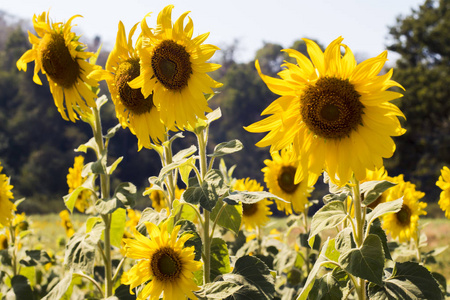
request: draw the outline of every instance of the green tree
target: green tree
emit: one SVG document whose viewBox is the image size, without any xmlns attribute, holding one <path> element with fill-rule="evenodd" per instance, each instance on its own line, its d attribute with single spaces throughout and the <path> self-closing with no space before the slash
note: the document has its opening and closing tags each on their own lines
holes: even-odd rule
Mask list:
<svg viewBox="0 0 450 300">
<path fill-rule="evenodd" d="M 416 10 L 412 10 L 410 15 L 403 17 L 398 17 L 396 25 L 391 27 L 389 31 L 391 42 L 387 49 L 401 54 L 394 72 L 394 79 L 400 83 L 406 90 L 399 104 L 407 119 L 405 123 L 407 133 L 396 140 L 398 147 L 393 160 L 396 164 L 395 173 L 405 173 L 411 181 L 419 183 L 421 190 L 427 193 L 430 199 L 437 200 L 438 194 L 435 183 L 439 175 L 439 171 L 443 164 L 450 164 L 450 137 L 449 133 L 450 123 L 450 54 L 450 0 L 428 0 Z"/>
</svg>

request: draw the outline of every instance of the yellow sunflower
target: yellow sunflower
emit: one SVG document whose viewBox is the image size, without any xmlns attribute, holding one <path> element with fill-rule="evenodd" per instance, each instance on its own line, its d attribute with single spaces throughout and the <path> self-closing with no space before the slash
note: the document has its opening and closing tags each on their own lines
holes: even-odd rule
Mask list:
<svg viewBox="0 0 450 300">
<path fill-rule="evenodd" d="M 132 38 L 138 24 L 134 25 L 130 31 L 127 39 L 123 23 L 119 21 L 116 43 L 108 58 L 106 65 L 106 70 L 100 70 L 94 73 L 92 77 L 98 80 L 106 80 L 113 101 L 115 105 L 116 115 L 123 128 L 128 127 L 133 134 L 138 138 L 138 149 L 147 148 L 151 148 L 151 141 L 158 143 L 164 139 L 165 128 L 160 119 L 160 114 L 154 104 L 152 92 L 145 97 L 141 93 L 141 88 L 133 89 L 127 84 L 140 75 L 140 59 L 138 51 L 133 47 Z M 136 47 L 142 42 L 140 36 L 135 43 Z"/>
<path fill-rule="evenodd" d="M 71 221 L 69 212 L 68 210 L 64 210 L 60 212 L 59 215 L 61 219 L 61 225 L 65 228 L 66 234 L 67 237 L 71 237 L 75 232 L 73 225 Z"/>
<path fill-rule="evenodd" d="M 122 283 L 130 286 L 130 293 L 135 287 L 145 284 L 145 286 L 138 295 L 138 299 L 143 299 L 158 300 L 163 292 L 163 300 L 176 299 L 185 299 L 186 296 L 192 299 L 197 299 L 192 292 L 200 289 L 193 280 L 194 272 L 201 269 L 202 263 L 194 260 L 195 255 L 194 251 L 194 247 L 184 247 L 185 242 L 194 235 L 190 234 L 184 234 L 177 239 L 180 226 L 176 226 L 170 234 L 167 230 L 167 224 L 163 224 L 160 229 L 154 224 L 147 222 L 145 223 L 150 239 L 135 231 L 135 239 L 124 239 L 126 254 L 127 257 L 140 260 L 126 274 L 122 279 Z"/>
<path fill-rule="evenodd" d="M 450 219 L 450 169 L 446 166 L 444 166 L 441 170 L 441 175 L 436 183 L 436 185 L 442 189 L 442 191 L 440 195 L 440 198 L 438 203 L 441 209 L 445 212 L 445 216 Z"/>
<path fill-rule="evenodd" d="M 33 81 L 38 84 L 42 84 L 37 72 L 41 71 L 46 75 L 53 95 L 55 104 L 64 120 L 70 119 L 73 123 L 78 118 L 74 111 L 77 107 L 83 112 L 89 112 L 91 107 L 96 106 L 95 101 L 96 95 L 90 88 L 98 86 L 98 81 L 87 77 L 91 72 L 101 67 L 89 63 L 85 60 L 95 55 L 94 53 L 84 51 L 86 47 L 79 41 L 79 37 L 75 33 L 71 32 L 73 19 L 81 16 L 77 15 L 72 17 L 65 23 L 60 22 L 56 23 L 50 22 L 49 15 L 44 12 L 41 15 L 33 17 L 33 23 L 37 36 L 29 32 L 29 40 L 33 47 L 23 54 L 16 64 L 18 69 L 26 71 L 28 62 L 35 61 L 34 75 Z"/>
<path fill-rule="evenodd" d="M 84 166 L 84 157 L 80 155 L 80 156 L 75 157 L 74 162 L 73 168 L 69 168 L 69 172 L 67 175 L 67 182 L 69 189 L 69 194 L 75 190 L 75 189 L 83 184 L 87 177 L 82 177 L 82 170 Z M 91 205 L 90 201 L 90 191 L 84 190 L 79 194 L 74 206 L 81 212 L 84 213 L 87 208 Z"/>
<path fill-rule="evenodd" d="M 386 202 L 393 201 L 402 197 L 403 197 L 403 204 L 401 209 L 399 212 L 385 215 L 383 217 L 382 227 L 385 229 L 387 234 L 390 234 L 393 239 L 397 239 L 400 243 L 409 241 L 417 238 L 417 230 L 419 218 L 420 215 L 426 215 L 426 211 L 422 210 L 427 206 L 427 203 L 418 201 L 426 194 L 415 189 L 415 185 L 403 179 L 403 175 L 398 176 L 393 178 L 393 182 L 397 183 L 397 185 L 389 189 Z"/>
<path fill-rule="evenodd" d="M 297 64 L 285 62 L 283 70 L 277 74 L 282 78 L 272 78 L 262 74 L 257 60 L 256 67 L 262 79 L 273 92 L 281 96 L 267 107 L 261 114 L 270 116 L 247 127 L 250 132 L 270 132 L 256 145 L 262 147 L 271 146 L 271 152 L 283 149 L 293 142 L 295 155 L 301 160 L 295 176 L 296 184 L 308 177 L 308 185 L 313 185 L 324 169 L 327 171 L 333 181 L 341 185 L 346 184 L 354 173 L 358 181 L 366 178 L 366 169 L 373 170 L 382 166 L 382 158 L 391 157 L 396 147 L 391 137 L 403 134 L 405 130 L 401 127 L 398 116 L 404 117 L 403 113 L 389 101 L 401 97 L 401 93 L 386 90 L 391 87 L 401 87 L 398 83 L 390 79 L 392 75 L 392 69 L 384 75 L 377 76 L 387 59 L 386 51 L 357 65 L 354 55 L 346 45 L 341 43 L 344 39 L 340 37 L 335 40 L 322 52 L 318 45 L 310 40 L 304 38 L 311 61 L 299 52 L 292 49 L 283 50 L 296 59 Z M 345 54 L 341 55 L 341 49 L 345 50 Z"/>
<path fill-rule="evenodd" d="M 211 78 L 206 73 L 219 69 L 220 65 L 207 62 L 219 48 L 213 45 L 203 44 L 210 33 L 203 34 L 193 38 L 193 23 L 191 18 L 184 27 L 184 21 L 189 12 L 183 13 L 172 26 L 171 12 L 174 6 L 169 4 L 158 15 L 156 29 L 149 29 L 145 17 L 141 23 L 143 38 L 142 46 L 140 50 L 141 68 L 140 76 L 129 83 L 132 88 L 141 88 L 144 97 L 149 97 L 153 92 L 153 102 L 159 109 L 163 123 L 170 129 L 176 124 L 179 128 L 196 125 L 196 117 L 206 119 L 205 112 L 211 111 L 204 94 L 213 94 L 212 88 L 217 88 L 222 85 Z"/>
<path fill-rule="evenodd" d="M 4 250 L 8 249 L 9 243 L 9 231 L 6 231 L 5 234 L 1 234 L 0 237 L 0 250 Z"/>
<path fill-rule="evenodd" d="M 267 159 L 263 162 L 267 165 L 261 170 L 264 174 L 264 180 L 270 192 L 275 195 L 289 202 L 287 203 L 276 200 L 278 210 L 285 211 L 286 214 L 292 214 L 292 212 L 300 213 L 304 211 L 305 207 L 308 203 L 308 198 L 313 188 L 308 186 L 306 180 L 296 184 L 294 182 L 295 175 L 298 165 L 298 160 L 293 155 L 291 147 L 278 151 L 271 153 L 272 160 Z"/>
<path fill-rule="evenodd" d="M 16 211 L 16 207 L 12 201 L 11 203 L 11 199 L 15 199 L 14 198 L 12 191 L 11 191 L 13 187 L 10 183 L 10 178 L 5 175 L 1 173 L 3 169 L 0 162 L 0 228 L 3 226 L 9 226 L 14 217 L 14 211 Z"/>
<path fill-rule="evenodd" d="M 149 196 L 152 202 L 152 204 L 151 204 L 154 209 L 159 212 L 163 209 L 168 207 L 167 203 L 168 201 L 167 197 L 165 196 L 164 192 L 163 192 L 159 190 L 152 190 Z"/>
<path fill-rule="evenodd" d="M 242 203 L 243 209 L 242 224 L 247 230 L 251 231 L 257 227 L 264 226 L 269 220 L 269 215 L 273 215 L 268 206 L 273 202 L 267 199 L 262 200 L 251 204 Z M 263 191 L 263 188 L 256 180 L 248 178 L 240 179 L 235 182 L 233 186 L 233 190 L 242 191 Z"/>
</svg>

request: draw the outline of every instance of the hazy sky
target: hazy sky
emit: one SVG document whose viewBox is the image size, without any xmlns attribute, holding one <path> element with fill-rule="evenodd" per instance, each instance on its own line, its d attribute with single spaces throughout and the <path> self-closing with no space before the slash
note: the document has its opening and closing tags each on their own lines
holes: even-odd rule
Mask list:
<svg viewBox="0 0 450 300">
<path fill-rule="evenodd" d="M 235 39 L 239 40 L 239 47 L 235 57 L 239 62 L 252 60 L 257 49 L 261 48 L 264 42 L 277 43 L 286 48 L 292 45 L 294 41 L 304 37 L 317 39 L 322 45 L 327 45 L 338 36 L 343 36 L 346 44 L 351 47 L 352 51 L 366 58 L 374 56 L 385 50 L 387 42 L 388 26 L 394 25 L 397 16 L 410 14 L 412 8 L 417 9 L 425 0 L 263 0 L 229 0 L 219 1 L 177 0 L 173 1 L 153 0 L 130 0 L 112 1 L 84 0 L 0 0 L 0 9 L 12 15 L 31 21 L 33 14 L 39 14 L 50 9 L 50 16 L 53 21 L 64 21 L 77 13 L 85 17 L 76 19 L 78 26 L 77 32 L 82 32 L 84 36 L 90 39 L 97 35 L 101 36 L 104 48 L 111 49 L 114 45 L 119 19 L 124 23 L 127 31 L 135 23 L 140 21 L 147 12 L 154 12 L 153 18 L 148 19 L 150 27 L 156 23 L 156 15 L 168 4 L 175 4 L 172 16 L 173 21 L 186 11 L 191 11 L 190 15 L 194 23 L 194 35 L 210 32 L 210 36 L 206 42 L 222 47 L 232 44 Z M 395 59 L 395 54 L 390 53 L 388 58 Z"/>
</svg>

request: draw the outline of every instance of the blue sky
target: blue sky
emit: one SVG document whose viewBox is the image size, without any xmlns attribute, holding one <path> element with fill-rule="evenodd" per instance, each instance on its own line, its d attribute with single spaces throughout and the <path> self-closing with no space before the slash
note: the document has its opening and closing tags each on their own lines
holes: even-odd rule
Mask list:
<svg viewBox="0 0 450 300">
<path fill-rule="evenodd" d="M 0 10 L 21 18 L 31 20 L 34 13 L 38 14 L 50 8 L 50 16 L 53 21 L 64 21 L 77 13 L 84 17 L 76 20 L 78 31 L 88 38 L 92 38 L 97 35 L 101 36 L 104 47 L 109 49 L 113 47 L 119 20 L 123 22 L 127 30 L 135 23 L 140 21 L 146 13 L 153 12 L 154 19 L 149 18 L 149 25 L 155 24 L 157 15 L 162 8 L 169 4 L 176 5 L 172 15 L 173 20 L 186 11 L 191 11 L 190 15 L 194 23 L 194 35 L 211 32 L 207 42 L 223 48 L 233 43 L 235 39 L 239 40 L 239 47 L 235 58 L 242 62 L 252 60 L 256 50 L 262 47 L 263 42 L 277 43 L 286 48 L 292 45 L 294 41 L 304 37 L 314 38 L 325 46 L 338 36 L 343 36 L 345 42 L 356 55 L 366 58 L 374 56 L 385 50 L 387 42 L 388 26 L 394 25 L 397 16 L 410 14 L 412 8 L 417 9 L 425 0 L 300 0 L 258 0 L 230 0 L 220 1 L 178 0 L 174 1 L 152 0 L 130 0 L 114 1 L 80 0 L 74 1 L 58 0 L 0 0 Z M 387 57 L 393 60 L 397 57 L 393 52 Z"/>
</svg>

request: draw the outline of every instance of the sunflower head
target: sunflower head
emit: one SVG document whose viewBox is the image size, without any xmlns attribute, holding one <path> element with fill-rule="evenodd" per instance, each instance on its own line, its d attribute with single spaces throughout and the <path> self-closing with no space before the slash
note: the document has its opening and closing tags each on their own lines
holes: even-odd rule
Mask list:
<svg viewBox="0 0 450 300">
<path fill-rule="evenodd" d="M 16 211 L 16 207 L 11 200 L 15 198 L 14 197 L 12 191 L 11 191 L 13 187 L 10 183 L 10 178 L 5 175 L 1 173 L 3 169 L 0 162 L 0 227 L 5 226 L 9 226 L 14 217 L 14 211 Z"/>
<path fill-rule="evenodd" d="M 186 296 L 194 299 L 196 298 L 192 292 L 200 289 L 195 283 L 193 279 L 194 275 L 193 273 L 201 268 L 202 263 L 194 260 L 195 256 L 194 247 L 185 247 L 184 245 L 187 240 L 193 236 L 190 234 L 183 234 L 179 237 L 180 226 L 176 226 L 171 233 L 168 232 L 166 223 L 163 223 L 160 228 L 154 224 L 147 222 L 145 224 L 150 237 L 148 238 L 135 231 L 135 239 L 124 239 L 126 256 L 132 258 L 140 260 L 122 278 L 122 283 L 130 285 L 130 291 L 137 286 L 145 284 L 138 297 L 140 299 L 146 299 L 150 296 L 150 300 L 157 300 L 163 291 L 164 294 L 163 299 L 184 299 Z"/>
<path fill-rule="evenodd" d="M 399 212 L 390 214 L 383 216 L 383 221 L 382 225 L 388 234 L 390 234 L 393 239 L 398 239 L 399 242 L 406 242 L 412 239 L 417 239 L 417 232 L 419 217 L 421 215 L 427 215 L 425 210 L 427 203 L 418 201 L 426 195 L 422 192 L 416 190 L 415 185 L 407 181 L 405 182 L 402 175 L 393 178 L 393 182 L 397 183 L 397 185 L 389 189 L 388 194 L 386 198 L 386 202 L 393 201 L 402 197 L 403 197 L 403 205 Z"/>
<path fill-rule="evenodd" d="M 445 216 L 450 219 L 450 169 L 446 166 L 444 166 L 441 170 L 441 174 L 437 182 L 436 181 L 436 185 L 442 189 L 442 193 L 441 191 L 439 201 L 438 203 L 441 209 L 445 212 Z"/>
<path fill-rule="evenodd" d="M 141 72 L 139 76 L 129 83 L 132 88 L 141 88 L 144 98 L 153 95 L 153 102 L 160 112 L 161 119 L 165 126 L 169 128 L 176 126 L 180 128 L 186 128 L 190 125 L 194 126 L 198 118 L 206 119 L 205 112 L 211 112 L 204 94 L 213 94 L 213 89 L 222 85 L 214 80 L 206 73 L 219 69 L 220 65 L 207 62 L 219 48 L 213 45 L 203 44 L 209 34 L 203 34 L 193 38 L 193 23 L 191 18 L 185 25 L 185 19 L 189 12 L 184 13 L 172 24 L 172 13 L 173 5 L 168 5 L 158 14 L 156 28 L 149 28 L 145 17 L 141 22 L 142 34 L 142 42 L 139 49 L 141 68 Z"/>
<path fill-rule="evenodd" d="M 250 231 L 258 227 L 263 226 L 269 221 L 269 217 L 272 213 L 269 206 L 273 203 L 269 199 L 264 199 L 254 203 L 242 203 L 243 213 L 242 220 L 242 224 L 246 229 Z M 233 186 L 233 190 L 244 191 L 263 191 L 263 188 L 256 180 L 248 178 L 240 179 L 235 182 Z"/>
<path fill-rule="evenodd" d="M 74 122 L 78 117 L 74 111 L 78 111 L 81 113 L 89 113 L 90 107 L 94 107 L 96 95 L 91 88 L 98 86 L 98 81 L 88 77 L 95 70 L 100 69 L 100 67 L 89 63 L 87 59 L 96 55 L 90 52 L 85 51 L 85 45 L 78 41 L 80 37 L 71 32 L 72 22 L 78 15 L 73 16 L 66 23 L 51 23 L 48 15 L 44 11 L 41 15 L 33 17 L 33 23 L 37 36 L 29 32 L 29 39 L 32 45 L 32 49 L 28 50 L 17 62 L 18 69 L 26 71 L 28 62 L 35 61 L 34 75 L 33 79 L 35 83 L 42 84 L 38 75 L 39 71 L 46 75 L 58 110 L 63 118 Z"/>
<path fill-rule="evenodd" d="M 69 189 L 69 193 L 73 192 L 77 188 L 85 182 L 87 178 L 82 176 L 82 172 L 84 165 L 84 157 L 80 155 L 80 156 L 75 157 L 73 167 L 69 168 L 69 171 L 67 175 L 67 182 Z M 84 190 L 79 193 L 78 197 L 75 203 L 75 207 L 81 212 L 84 213 L 86 209 L 90 206 L 90 195 L 91 197 L 90 191 Z"/>
<path fill-rule="evenodd" d="M 292 147 L 284 148 L 281 152 L 276 151 L 271 154 L 272 160 L 267 159 L 263 162 L 267 165 L 262 170 L 264 174 L 264 180 L 271 193 L 284 199 L 290 203 L 288 203 L 277 200 L 275 201 L 279 210 L 285 211 L 286 214 L 292 214 L 293 210 L 297 213 L 303 212 L 308 203 L 308 198 L 314 187 L 308 187 L 306 180 L 295 184 L 295 176 L 299 162 L 293 155 Z"/>
<path fill-rule="evenodd" d="M 168 206 L 167 204 L 168 200 L 163 191 L 157 190 L 153 190 L 150 194 L 150 196 L 149 196 L 152 202 L 152 206 L 156 211 L 160 212 L 163 208 L 167 208 Z"/>
<path fill-rule="evenodd" d="M 61 219 L 61 225 L 65 228 L 66 234 L 67 237 L 71 237 L 75 232 L 73 225 L 70 218 L 70 214 L 68 210 L 64 210 L 60 212 L 59 215 Z"/>
<path fill-rule="evenodd" d="M 325 169 L 333 182 L 344 186 L 354 174 L 357 180 L 363 180 L 366 176 L 366 171 L 382 167 L 382 159 L 391 157 L 395 149 L 395 145 L 391 137 L 403 134 L 405 130 L 401 127 L 398 117 L 404 117 L 401 111 L 389 101 L 403 96 L 399 93 L 386 90 L 392 87 L 402 87 L 396 82 L 391 80 L 392 70 L 383 75 L 379 75 L 387 58 L 387 51 L 358 65 L 349 47 L 342 43 L 343 38 L 339 37 L 331 43 L 324 52 L 314 41 L 304 39 L 310 59 L 298 51 L 291 49 L 284 50 L 288 55 L 296 60 L 296 64 L 285 62 L 282 71 L 277 74 L 282 78 L 272 78 L 261 73 L 258 61 L 256 67 L 262 79 L 273 92 L 282 96 L 271 103 L 261 114 L 270 116 L 245 128 L 251 132 L 269 132 L 257 145 L 261 147 L 271 146 L 271 153 L 293 144 L 294 155 L 301 160 L 295 175 L 295 184 L 307 179 L 309 185 L 313 185 Z"/>
</svg>

